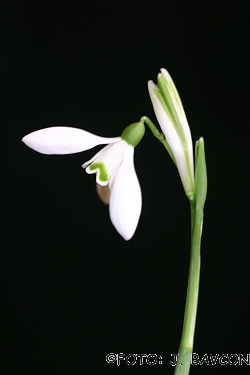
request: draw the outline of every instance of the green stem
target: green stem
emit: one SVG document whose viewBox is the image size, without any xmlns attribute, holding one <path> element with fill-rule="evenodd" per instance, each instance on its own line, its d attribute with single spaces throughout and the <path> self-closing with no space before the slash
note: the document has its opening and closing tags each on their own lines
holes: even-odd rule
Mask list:
<svg viewBox="0 0 250 375">
<path fill-rule="evenodd" d="M 196 206 L 195 195 L 192 195 L 188 196 L 188 198 L 190 203 L 190 207 L 191 221 L 191 237 L 192 235 L 194 220 Z"/>
<path fill-rule="evenodd" d="M 191 355 L 193 350 L 194 333 L 195 329 L 196 317 L 198 300 L 200 265 L 200 251 L 201 237 L 203 214 L 203 207 L 199 207 L 194 210 L 194 201 L 191 205 L 191 220 L 193 220 L 190 263 L 185 310 L 183 328 L 177 364 L 175 370 L 175 375 L 188 375 L 189 373 L 191 359 Z"/>
<path fill-rule="evenodd" d="M 174 156 L 170 147 L 164 135 L 160 132 L 149 118 L 145 116 L 143 116 L 140 120 L 140 122 L 147 125 L 152 132 L 155 137 L 161 142 L 168 152 L 172 159 L 175 164 L 176 164 Z"/>
</svg>

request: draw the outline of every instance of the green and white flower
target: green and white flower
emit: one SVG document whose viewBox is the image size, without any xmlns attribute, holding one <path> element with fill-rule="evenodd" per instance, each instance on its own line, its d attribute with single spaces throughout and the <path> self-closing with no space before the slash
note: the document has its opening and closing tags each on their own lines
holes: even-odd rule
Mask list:
<svg viewBox="0 0 250 375">
<path fill-rule="evenodd" d="M 110 197 L 104 199 L 109 205 L 110 219 L 119 234 L 126 240 L 131 239 L 136 229 L 140 217 L 142 202 L 140 185 L 134 167 L 134 148 L 140 141 L 144 134 L 145 130 L 143 123 L 136 123 L 127 127 L 123 132 L 121 137 L 111 138 L 106 138 L 95 135 L 83 130 L 69 127 L 54 127 L 42 129 L 29 134 L 22 139 L 27 146 L 43 154 L 68 154 L 75 153 L 87 150 L 101 144 L 108 144 L 91 159 L 82 165 L 89 174 L 96 173 L 96 180 L 99 194 L 102 196 L 102 187 L 106 187 L 110 193 Z"/>
<path fill-rule="evenodd" d="M 194 178 L 193 146 L 190 130 L 184 110 L 178 92 L 170 75 L 165 69 L 161 69 L 161 73 L 158 74 L 157 80 L 158 86 L 157 86 L 151 81 L 148 82 L 148 87 L 155 114 L 168 144 L 171 155 L 178 169 L 186 195 L 190 198 L 194 196 L 195 189 Z"/>
</svg>

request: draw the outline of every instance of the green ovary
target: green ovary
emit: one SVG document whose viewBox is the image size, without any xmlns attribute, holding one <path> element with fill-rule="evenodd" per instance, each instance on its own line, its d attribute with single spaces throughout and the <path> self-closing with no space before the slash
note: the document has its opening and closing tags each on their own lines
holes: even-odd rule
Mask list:
<svg viewBox="0 0 250 375">
<path fill-rule="evenodd" d="M 108 174 L 104 164 L 102 163 L 94 163 L 88 168 L 92 171 L 99 169 L 99 177 L 100 181 L 105 182 L 108 180 Z"/>
</svg>

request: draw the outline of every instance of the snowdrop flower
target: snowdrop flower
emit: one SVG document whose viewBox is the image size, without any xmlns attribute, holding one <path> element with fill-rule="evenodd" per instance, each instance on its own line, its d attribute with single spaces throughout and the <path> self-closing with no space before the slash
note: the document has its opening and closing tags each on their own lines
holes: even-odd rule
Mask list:
<svg viewBox="0 0 250 375">
<path fill-rule="evenodd" d="M 83 166 L 89 174 L 96 173 L 97 191 L 104 202 L 109 204 L 110 219 L 119 234 L 126 240 L 131 239 L 136 229 L 140 217 L 142 202 L 140 185 L 135 171 L 133 158 L 134 152 L 134 147 L 139 143 L 143 136 L 145 131 L 145 126 L 141 123 L 135 123 L 125 128 L 120 137 L 112 138 L 105 138 L 95 135 L 83 130 L 69 127 L 54 127 L 42 129 L 29 134 L 22 139 L 25 144 L 36 151 L 45 154 L 68 154 L 75 153 L 87 150 L 101 144 L 108 144 L 91 159 L 83 164 Z"/>
<path fill-rule="evenodd" d="M 194 173 L 193 150 L 192 140 L 190 130 L 182 104 L 179 95 L 172 79 L 168 72 L 164 69 L 161 69 L 161 73 L 158 74 L 157 80 L 158 86 L 157 86 L 151 81 L 148 82 L 148 87 L 150 96 L 156 117 L 160 125 L 166 139 L 174 161 L 178 169 L 186 195 L 191 199 L 194 195 L 195 190 L 194 179 Z"/>
</svg>

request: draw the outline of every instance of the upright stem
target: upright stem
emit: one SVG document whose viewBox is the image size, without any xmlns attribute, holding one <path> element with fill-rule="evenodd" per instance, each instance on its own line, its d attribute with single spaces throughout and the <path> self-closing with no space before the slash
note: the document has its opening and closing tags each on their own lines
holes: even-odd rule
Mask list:
<svg viewBox="0 0 250 375">
<path fill-rule="evenodd" d="M 200 251 L 201 237 L 203 214 L 203 207 L 197 208 L 194 211 L 194 202 L 191 202 L 191 219 L 193 222 L 192 229 L 191 248 L 190 263 L 185 310 L 183 328 L 179 351 L 178 359 L 175 370 L 175 375 L 185 375 L 189 374 L 191 360 L 191 356 L 193 349 L 194 334 L 195 328 L 197 310 L 199 286 L 200 264 Z"/>
<path fill-rule="evenodd" d="M 184 318 L 182 335 L 179 350 L 177 363 L 175 369 L 175 375 L 188 375 L 189 373 L 193 348 L 194 336 L 197 311 L 199 286 L 200 268 L 200 250 L 202 229 L 203 217 L 203 212 L 207 191 L 207 178 L 204 143 L 204 139 L 202 137 L 196 142 L 195 157 L 195 191 L 187 195 L 190 202 L 191 216 L 191 247 L 190 262 L 186 301 Z M 151 120 L 148 117 L 144 116 L 140 119 L 140 122 L 148 125 L 153 134 L 164 146 L 167 150 L 176 165 L 176 162 L 173 153 L 164 135 L 158 131 L 158 130 Z"/>
</svg>

